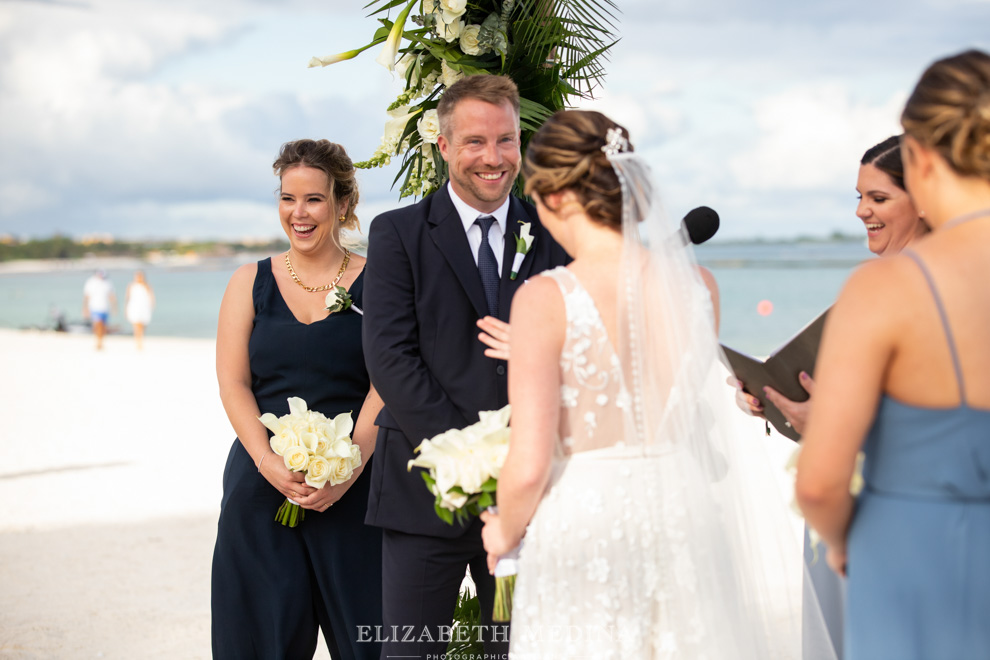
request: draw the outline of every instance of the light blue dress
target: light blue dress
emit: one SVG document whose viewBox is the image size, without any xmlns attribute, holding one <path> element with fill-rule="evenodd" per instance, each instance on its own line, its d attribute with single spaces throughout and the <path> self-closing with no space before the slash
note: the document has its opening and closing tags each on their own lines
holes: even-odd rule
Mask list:
<svg viewBox="0 0 990 660">
<path fill-rule="evenodd" d="M 928 269 L 916 254 L 905 251 L 924 272 L 938 307 L 956 373 L 961 405 L 951 409 L 933 409 L 907 405 L 884 395 L 873 426 L 865 442 L 864 489 L 858 501 L 848 543 L 848 596 L 845 623 L 845 660 L 967 660 L 990 657 L 990 411 L 968 407 L 957 350 L 942 302 Z"/>
</svg>

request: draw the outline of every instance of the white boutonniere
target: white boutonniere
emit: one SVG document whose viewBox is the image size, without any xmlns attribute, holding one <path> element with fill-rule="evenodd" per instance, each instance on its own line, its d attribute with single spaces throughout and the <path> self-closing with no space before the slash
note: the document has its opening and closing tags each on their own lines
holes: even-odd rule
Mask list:
<svg viewBox="0 0 990 660">
<path fill-rule="evenodd" d="M 517 278 L 519 270 L 526 254 L 530 251 L 535 238 L 531 233 L 531 222 L 518 221 L 522 226 L 519 234 L 515 234 L 516 249 L 510 274 L 510 279 L 513 280 Z"/>
<path fill-rule="evenodd" d="M 325 310 L 330 314 L 351 309 L 359 314 L 363 315 L 362 310 L 352 304 L 352 300 L 348 291 L 341 286 L 337 286 L 328 292 L 325 298 Z"/>
</svg>

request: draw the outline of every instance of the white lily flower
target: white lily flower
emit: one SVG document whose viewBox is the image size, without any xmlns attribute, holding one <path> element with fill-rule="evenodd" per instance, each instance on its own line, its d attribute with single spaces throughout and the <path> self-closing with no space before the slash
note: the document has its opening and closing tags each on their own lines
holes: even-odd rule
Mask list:
<svg viewBox="0 0 990 660">
<path fill-rule="evenodd" d="M 399 46 L 401 42 L 405 23 L 412 7 L 419 0 L 411 0 L 397 17 L 390 31 L 383 48 L 376 61 L 387 68 L 390 72 L 394 72 L 396 67 L 396 62 Z"/>
<path fill-rule="evenodd" d="M 290 415 L 295 416 L 305 416 L 308 410 L 306 401 L 298 397 L 289 397 L 287 401 L 290 409 Z"/>
<path fill-rule="evenodd" d="M 375 43 L 371 43 L 364 47 L 322 57 L 312 57 L 308 64 L 308 68 L 321 67 L 325 67 L 338 62 L 352 59 L 365 50 L 371 47 Z"/>
</svg>

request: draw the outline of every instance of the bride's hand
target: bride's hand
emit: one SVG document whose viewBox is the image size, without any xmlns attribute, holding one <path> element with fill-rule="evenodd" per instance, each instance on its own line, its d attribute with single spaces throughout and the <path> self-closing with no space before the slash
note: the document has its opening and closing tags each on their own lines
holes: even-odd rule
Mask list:
<svg viewBox="0 0 990 660">
<path fill-rule="evenodd" d="M 485 511 L 480 514 L 480 518 L 485 523 L 482 532 L 483 545 L 489 555 L 488 560 L 489 570 L 492 571 L 498 558 L 512 550 L 517 545 L 507 537 L 502 525 L 501 520 L 498 514 Z"/>
<path fill-rule="evenodd" d="M 484 353 L 487 357 L 503 360 L 509 360 L 509 353 L 510 325 L 492 316 L 487 316 L 477 321 L 477 326 L 483 331 L 477 338 L 488 347 Z"/>
<path fill-rule="evenodd" d="M 259 470 L 264 478 L 284 496 L 297 502 L 301 499 L 311 495 L 317 490 L 305 484 L 305 474 L 290 471 L 286 468 L 282 458 L 270 450 L 261 461 Z"/>
</svg>

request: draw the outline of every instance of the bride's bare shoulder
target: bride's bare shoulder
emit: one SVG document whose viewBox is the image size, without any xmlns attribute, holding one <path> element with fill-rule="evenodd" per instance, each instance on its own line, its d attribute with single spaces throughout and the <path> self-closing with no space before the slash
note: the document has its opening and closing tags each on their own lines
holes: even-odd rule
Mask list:
<svg viewBox="0 0 990 660">
<path fill-rule="evenodd" d="M 533 277 L 525 281 L 514 294 L 512 302 L 510 325 L 515 326 L 517 321 L 540 323 L 551 323 L 556 320 L 563 321 L 566 316 L 563 295 L 557 282 L 550 276 L 544 274 Z"/>
</svg>

